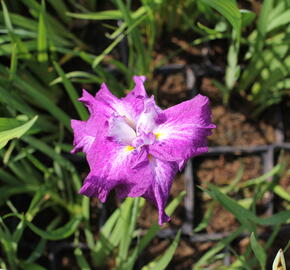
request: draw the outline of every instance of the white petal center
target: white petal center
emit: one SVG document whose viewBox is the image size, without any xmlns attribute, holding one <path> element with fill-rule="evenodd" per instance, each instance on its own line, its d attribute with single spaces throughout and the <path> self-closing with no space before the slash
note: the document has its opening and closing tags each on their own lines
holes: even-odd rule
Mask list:
<svg viewBox="0 0 290 270">
<path fill-rule="evenodd" d="M 116 140 L 121 144 L 126 145 L 131 145 L 132 141 L 136 138 L 136 134 L 135 130 L 131 127 L 126 118 L 127 117 L 117 116 L 113 116 L 109 121 L 109 136 L 114 138 Z"/>
</svg>

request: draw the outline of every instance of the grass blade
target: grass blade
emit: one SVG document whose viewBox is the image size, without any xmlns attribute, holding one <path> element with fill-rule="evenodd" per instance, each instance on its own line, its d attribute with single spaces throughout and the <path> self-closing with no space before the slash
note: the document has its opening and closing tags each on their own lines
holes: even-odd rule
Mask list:
<svg viewBox="0 0 290 270">
<path fill-rule="evenodd" d="M 71 131 L 70 122 L 70 117 L 62 110 L 57 106 L 47 97 L 43 94 L 38 91 L 27 82 L 16 76 L 14 81 L 17 87 L 26 94 L 30 96 L 33 100 L 37 101 L 38 104 L 46 110 L 57 119 L 59 119 L 65 126 L 69 131 Z"/>
<path fill-rule="evenodd" d="M 30 222 L 29 221 L 25 221 L 25 222 L 30 229 L 35 233 L 44 239 L 49 240 L 60 240 L 68 237 L 73 234 L 78 227 L 80 223 L 81 219 L 78 217 L 74 217 L 66 224 L 64 226 L 57 229 L 51 230 L 43 230 L 39 228 Z"/>
<path fill-rule="evenodd" d="M 67 92 L 72 103 L 77 111 L 79 115 L 82 120 L 87 120 L 88 116 L 88 113 L 86 109 L 82 103 L 78 102 L 78 100 L 79 96 L 78 96 L 77 92 L 71 82 L 67 79 L 66 75 L 60 66 L 57 62 L 53 62 L 55 68 L 57 72 L 61 78 L 65 88 Z"/>
<path fill-rule="evenodd" d="M 257 241 L 255 236 L 254 233 L 252 233 L 250 239 L 251 247 L 254 253 L 260 264 L 262 270 L 265 270 L 266 268 L 266 261 L 267 259 L 266 254 L 264 250 L 261 245 Z"/>
<path fill-rule="evenodd" d="M 171 245 L 167 248 L 166 252 L 159 258 L 149 263 L 149 265 L 143 267 L 142 270 L 162 270 L 166 269 L 166 268 L 170 262 L 173 256 L 179 242 L 181 231 L 178 231 L 178 232 L 174 240 Z"/>
<path fill-rule="evenodd" d="M 18 127 L 0 132 L 0 149 L 4 147 L 8 142 L 10 140 L 15 138 L 19 138 L 29 130 L 35 122 L 37 120 L 38 116 L 35 116 L 35 117 L 26 123 Z M 2 126 L 3 128 L 3 125 Z"/>
<path fill-rule="evenodd" d="M 47 33 L 45 19 L 45 0 L 42 0 L 41 3 L 41 7 L 39 15 L 38 30 L 37 42 L 38 52 L 38 61 L 41 62 L 45 62 L 48 60 L 47 47 Z"/>
<path fill-rule="evenodd" d="M 216 10 L 220 13 L 227 19 L 234 29 L 237 35 L 238 40 L 241 32 L 241 14 L 238 8 L 235 0 L 222 0 L 224 1 L 216 0 L 203 0 L 203 2 Z"/>
</svg>

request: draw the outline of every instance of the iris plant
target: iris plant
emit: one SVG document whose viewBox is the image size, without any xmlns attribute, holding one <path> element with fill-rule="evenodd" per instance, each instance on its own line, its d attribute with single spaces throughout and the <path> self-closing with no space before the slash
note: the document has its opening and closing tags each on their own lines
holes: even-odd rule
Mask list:
<svg viewBox="0 0 290 270">
<path fill-rule="evenodd" d="M 94 97 L 84 90 L 83 95 L 79 100 L 87 106 L 91 116 L 85 121 L 72 120 L 71 125 L 74 132 L 74 148 L 72 152 L 84 151 L 90 167 L 90 171 L 80 191 L 81 194 L 98 197 L 104 203 L 110 191 L 114 189 L 120 198 L 141 196 L 155 204 L 158 209 L 160 225 L 170 220 L 164 211 L 174 177 L 178 170 L 182 169 L 188 159 L 207 151 L 207 137 L 215 126 L 211 122 L 211 116 L 208 98 L 201 95 L 165 110 L 157 106 L 153 96 L 148 97 L 144 87 L 145 76 L 134 76 L 135 87 L 126 97 L 119 99 L 110 93 L 106 85 L 102 84 L 101 88 Z"/>
</svg>

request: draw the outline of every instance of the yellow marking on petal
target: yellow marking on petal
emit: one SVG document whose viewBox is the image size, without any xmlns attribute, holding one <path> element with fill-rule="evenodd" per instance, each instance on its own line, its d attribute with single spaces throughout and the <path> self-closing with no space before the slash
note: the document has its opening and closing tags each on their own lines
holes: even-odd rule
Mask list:
<svg viewBox="0 0 290 270">
<path fill-rule="evenodd" d="M 135 149 L 136 148 L 130 145 L 129 145 L 125 147 L 125 151 L 129 152 Z"/>
<path fill-rule="evenodd" d="M 152 159 L 152 155 L 150 154 L 148 154 L 148 158 L 150 162 Z"/>
<path fill-rule="evenodd" d="M 154 133 L 154 134 L 156 137 L 156 139 L 160 139 L 160 137 L 164 135 L 164 133 L 158 132 L 159 133 Z"/>
</svg>

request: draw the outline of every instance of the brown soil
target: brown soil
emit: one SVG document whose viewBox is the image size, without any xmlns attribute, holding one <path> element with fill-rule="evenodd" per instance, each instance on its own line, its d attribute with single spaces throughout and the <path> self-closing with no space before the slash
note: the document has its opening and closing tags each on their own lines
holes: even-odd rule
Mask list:
<svg viewBox="0 0 290 270">
<path fill-rule="evenodd" d="M 261 158 L 258 156 L 249 156 L 237 158 L 236 157 L 220 155 L 219 157 L 215 158 L 208 158 L 203 160 L 198 168 L 197 173 L 198 178 L 200 181 L 201 186 L 206 187 L 206 183 L 212 183 L 216 185 L 226 185 L 230 183 L 237 175 L 239 170 L 243 168 L 243 173 L 241 181 L 246 181 L 252 178 L 256 177 L 261 174 L 262 170 L 261 163 Z"/>
</svg>

